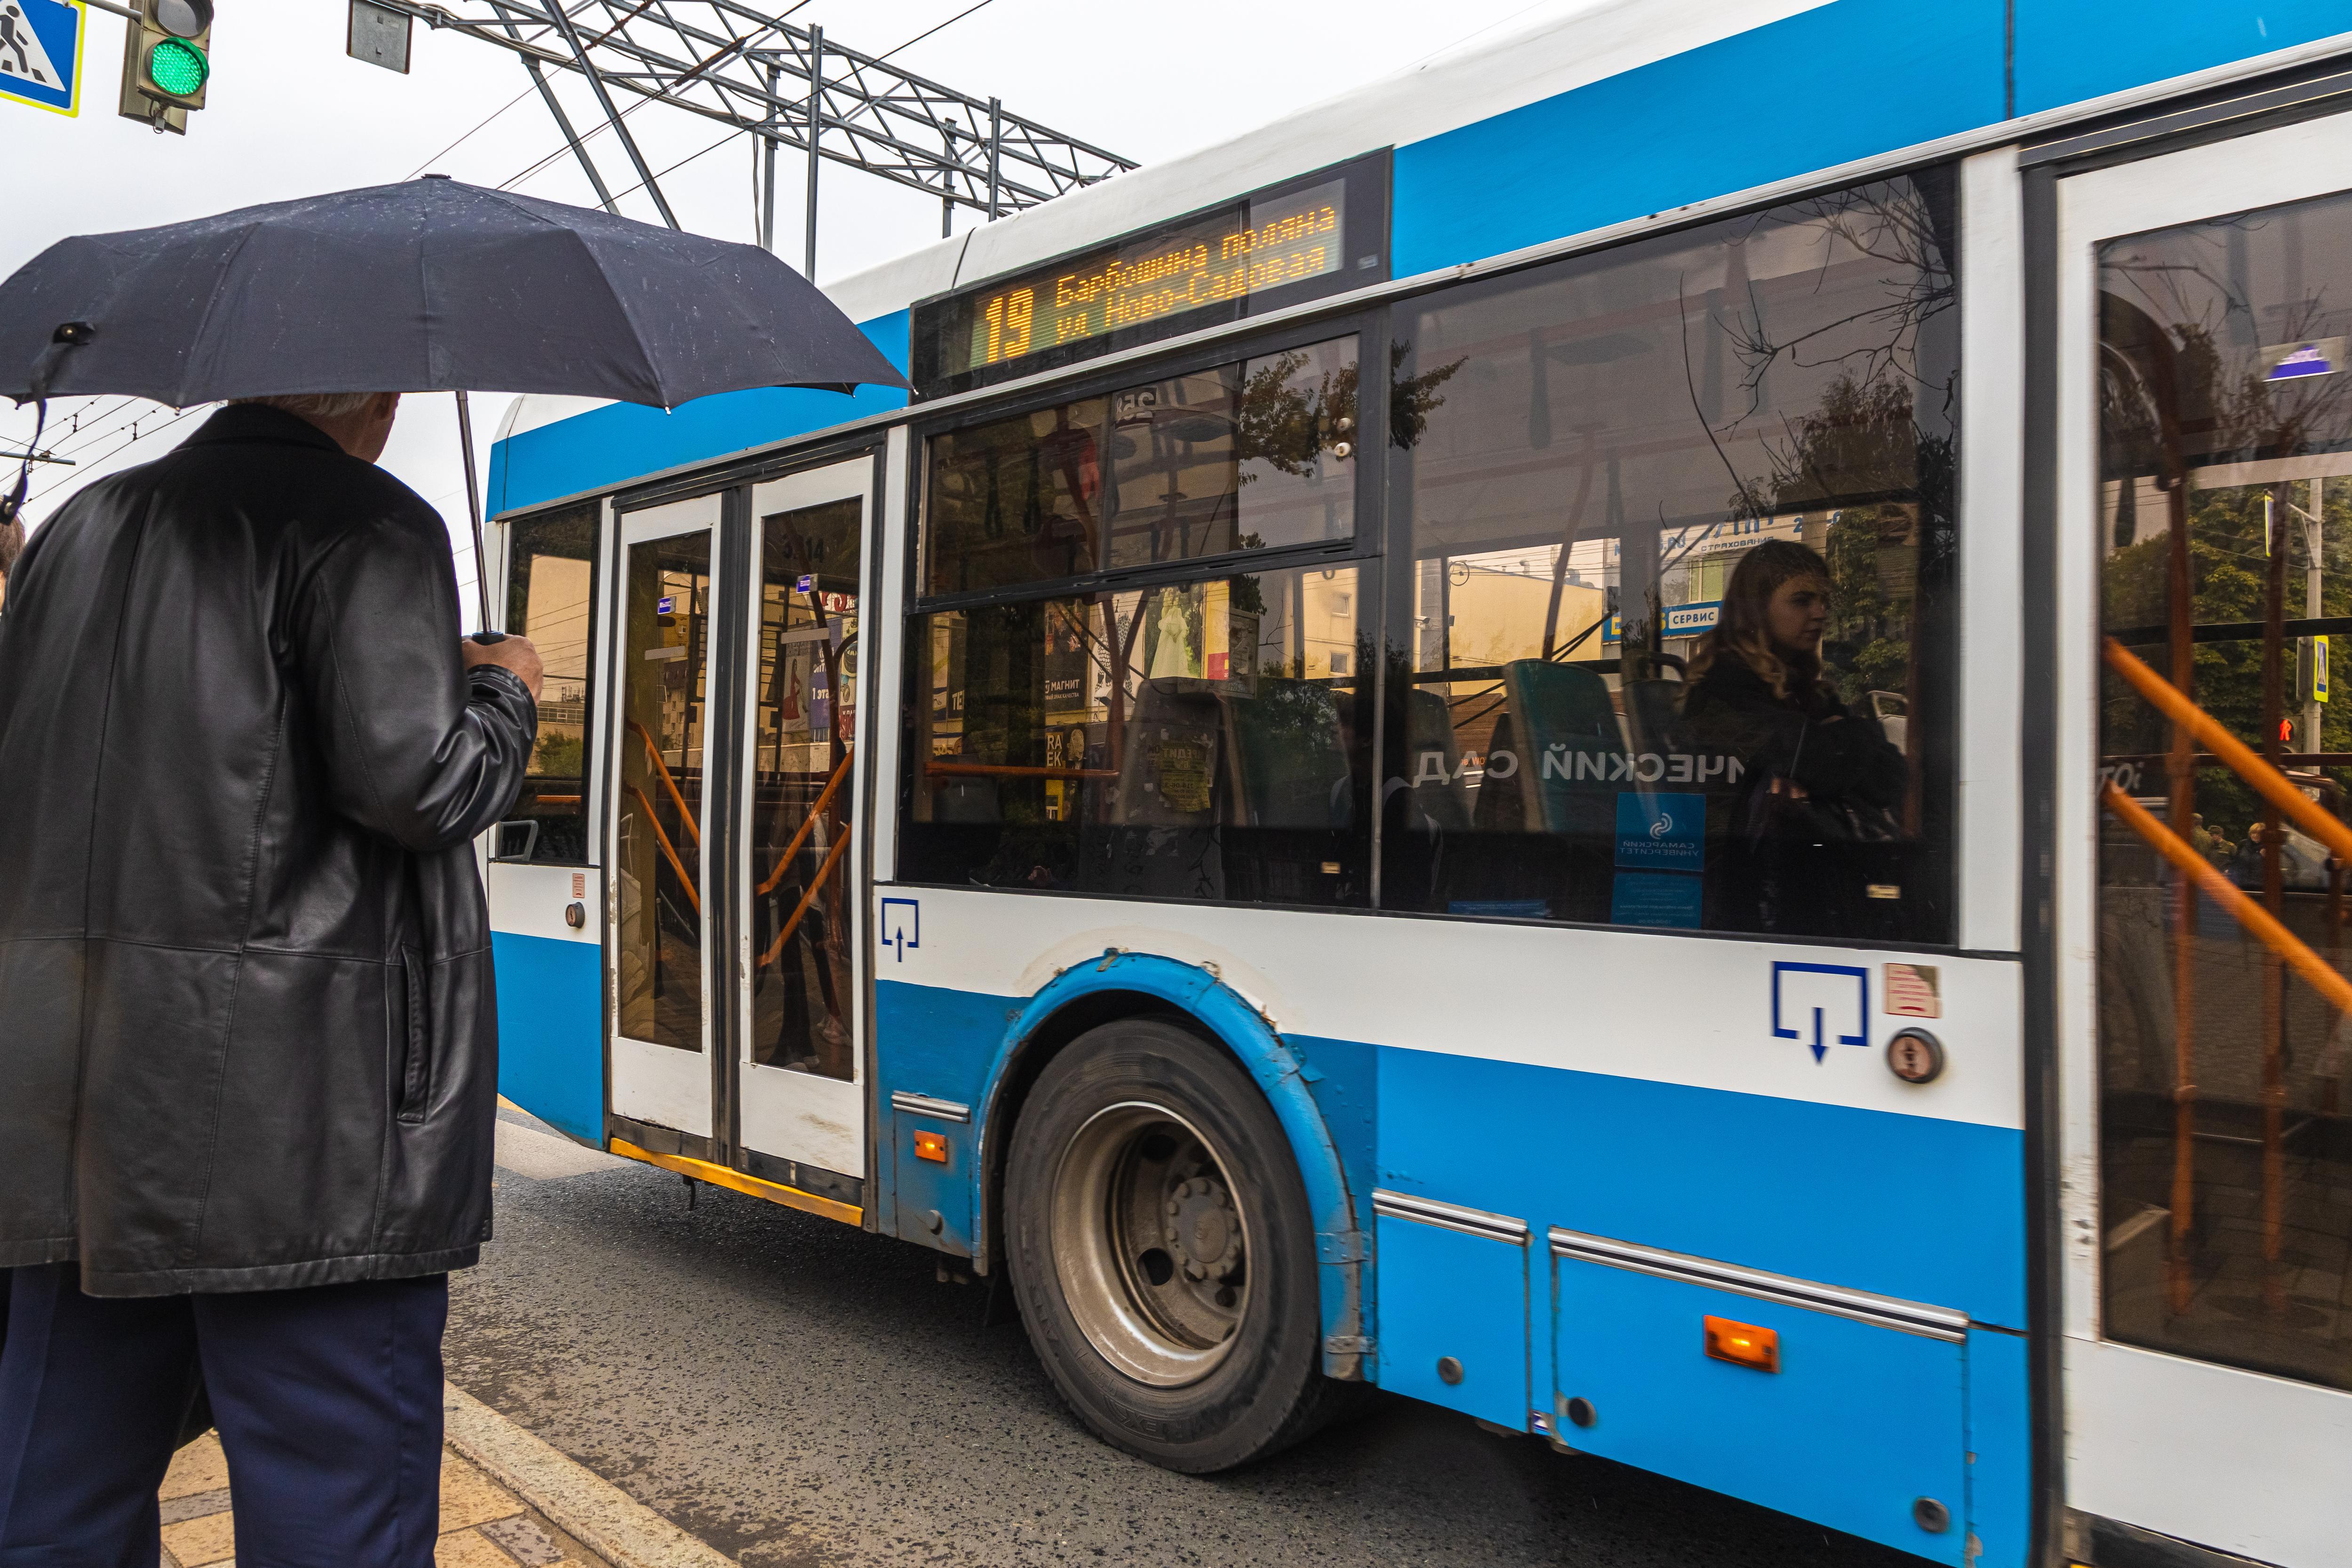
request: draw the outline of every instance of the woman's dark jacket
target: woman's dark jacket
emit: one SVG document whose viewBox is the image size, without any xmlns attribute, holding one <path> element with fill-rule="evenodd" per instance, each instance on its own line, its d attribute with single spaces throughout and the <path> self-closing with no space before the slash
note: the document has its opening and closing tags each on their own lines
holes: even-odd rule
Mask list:
<svg viewBox="0 0 2352 1568">
<path fill-rule="evenodd" d="M 1899 901 L 1911 848 L 1893 843 L 1907 783 L 1907 763 L 1874 717 L 1853 714 L 1822 683 L 1795 684 L 1788 697 L 1776 696 L 1764 678 L 1734 654 L 1717 658 L 1685 696 L 1682 717 L 1695 742 L 1706 751 L 1738 759 L 1741 772 L 1710 816 L 1711 852 L 1722 857 L 1707 924 L 1714 927 L 1823 936 L 1899 936 L 1903 914 L 1885 906 Z M 1872 900 L 1872 885 L 1898 889 L 1895 900 Z M 1794 783 L 1803 793 L 1774 792 L 1775 780 Z"/>
<path fill-rule="evenodd" d="M 463 668 L 450 542 L 440 517 L 411 490 L 292 415 L 246 405 L 223 409 L 168 457 L 93 483 L 32 535 L 0 614 L 0 1267 L 78 1260 L 86 1292 L 124 1296 L 274 1289 L 434 1273 L 473 1263 L 489 1227 L 497 1038 L 486 911 L 471 840 L 511 805 L 535 736 L 536 710 L 522 682 L 502 668 Z"/>
</svg>

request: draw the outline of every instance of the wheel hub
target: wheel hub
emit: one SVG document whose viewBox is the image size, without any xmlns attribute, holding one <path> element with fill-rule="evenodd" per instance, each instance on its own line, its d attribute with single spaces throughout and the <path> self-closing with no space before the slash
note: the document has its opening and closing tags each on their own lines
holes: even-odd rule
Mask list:
<svg viewBox="0 0 2352 1568">
<path fill-rule="evenodd" d="M 1230 1197 L 1221 1183 L 1203 1177 L 1195 1177 L 1180 1184 L 1165 1206 L 1171 1222 L 1163 1230 L 1164 1238 L 1179 1252 L 1185 1275 L 1193 1280 L 1229 1279 L 1240 1257 L 1240 1227 Z"/>
<path fill-rule="evenodd" d="M 1127 1375 L 1158 1386 L 1178 1386 L 1203 1377 L 1224 1360 L 1250 1304 L 1247 1226 L 1226 1169 L 1199 1131 L 1166 1107 L 1130 1101 L 1098 1111 L 1066 1147 L 1052 1203 L 1057 1268 L 1073 1317 L 1094 1348 Z"/>
</svg>

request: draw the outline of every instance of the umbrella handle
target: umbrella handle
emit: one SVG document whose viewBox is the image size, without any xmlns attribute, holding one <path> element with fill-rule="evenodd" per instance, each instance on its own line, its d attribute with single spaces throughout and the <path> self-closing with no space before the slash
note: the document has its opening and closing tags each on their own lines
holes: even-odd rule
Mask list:
<svg viewBox="0 0 2352 1568">
<path fill-rule="evenodd" d="M 497 631 L 481 631 L 470 635 L 467 639 L 483 646 L 492 646 L 506 640 L 507 634 Z"/>
</svg>

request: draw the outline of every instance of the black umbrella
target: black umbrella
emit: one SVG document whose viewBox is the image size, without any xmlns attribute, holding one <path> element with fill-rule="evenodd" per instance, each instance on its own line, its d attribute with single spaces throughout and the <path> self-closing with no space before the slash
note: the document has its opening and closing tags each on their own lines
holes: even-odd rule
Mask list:
<svg viewBox="0 0 2352 1568">
<path fill-rule="evenodd" d="M 234 397 L 339 392 L 493 389 L 606 397 L 667 407 L 714 393 L 763 386 L 906 385 L 898 370 L 809 282 L 765 250 L 430 175 L 422 179 L 253 207 L 172 226 L 59 240 L 0 284 L 0 394 L 20 402 L 69 395 L 131 395 L 182 407 Z"/>
</svg>

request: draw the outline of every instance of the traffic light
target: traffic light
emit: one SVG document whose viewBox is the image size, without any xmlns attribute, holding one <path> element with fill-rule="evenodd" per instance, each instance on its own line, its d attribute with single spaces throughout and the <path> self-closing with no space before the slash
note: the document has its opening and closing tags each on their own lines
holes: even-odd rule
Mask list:
<svg viewBox="0 0 2352 1568">
<path fill-rule="evenodd" d="M 159 131 L 185 134 L 187 110 L 203 109 L 211 69 L 210 36 L 214 16 L 213 0 L 133 0 L 137 17 L 126 26 L 126 47 L 119 111 L 122 116 L 147 121 Z"/>
</svg>

